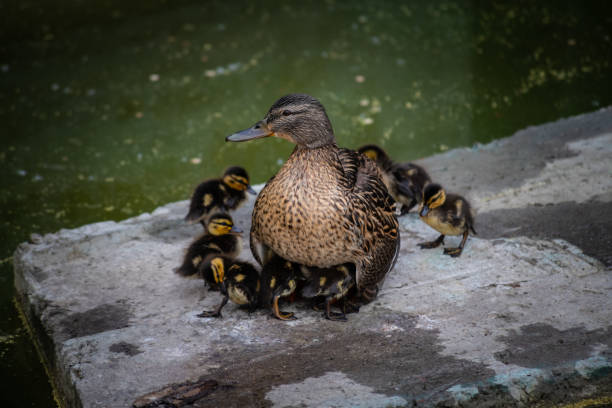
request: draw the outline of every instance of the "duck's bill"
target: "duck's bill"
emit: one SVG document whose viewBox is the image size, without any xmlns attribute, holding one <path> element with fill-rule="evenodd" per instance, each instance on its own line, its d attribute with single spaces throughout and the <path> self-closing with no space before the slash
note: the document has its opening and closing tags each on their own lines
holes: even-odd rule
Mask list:
<svg viewBox="0 0 612 408">
<path fill-rule="evenodd" d="M 422 218 L 423 217 L 427 215 L 429 211 L 429 207 L 428 206 L 424 206 L 421 210 L 419 214 Z"/>
<path fill-rule="evenodd" d="M 242 131 L 238 132 L 226 137 L 226 141 L 239 142 L 261 138 L 273 135 L 273 133 L 263 121 L 260 121 L 250 128 Z"/>
<path fill-rule="evenodd" d="M 234 233 L 239 234 L 243 232 L 243 230 L 235 225 L 233 225 L 230 231 L 232 233 Z"/>
<path fill-rule="evenodd" d="M 247 192 L 253 195 L 257 195 L 257 192 L 249 185 L 246 190 Z"/>
</svg>

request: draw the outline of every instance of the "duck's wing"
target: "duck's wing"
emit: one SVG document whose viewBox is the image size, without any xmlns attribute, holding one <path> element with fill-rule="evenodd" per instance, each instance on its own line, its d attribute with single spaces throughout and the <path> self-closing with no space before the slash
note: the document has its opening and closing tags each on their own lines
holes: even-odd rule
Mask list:
<svg viewBox="0 0 612 408">
<path fill-rule="evenodd" d="M 349 226 L 357 236 L 355 242 L 359 243 L 363 261 L 357 267 L 356 280 L 359 288 L 376 286 L 392 268 L 396 258 L 399 245 L 399 234 L 398 223 L 395 213 L 395 204 L 393 199 L 389 194 L 384 184 L 379 170 L 375 163 L 367 159 L 362 155 L 348 149 L 339 149 L 338 156 L 344 173 L 343 182 L 348 191 L 347 197 L 351 201 L 347 207 L 349 211 L 345 216 Z"/>
</svg>

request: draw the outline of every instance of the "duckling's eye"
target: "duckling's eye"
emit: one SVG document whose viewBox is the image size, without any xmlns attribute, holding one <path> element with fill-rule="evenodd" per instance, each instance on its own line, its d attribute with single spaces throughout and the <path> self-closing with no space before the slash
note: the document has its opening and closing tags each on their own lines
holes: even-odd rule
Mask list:
<svg viewBox="0 0 612 408">
<path fill-rule="evenodd" d="M 288 110 L 283 110 L 281 114 L 284 116 L 288 116 L 292 114 L 292 112 Z"/>
</svg>

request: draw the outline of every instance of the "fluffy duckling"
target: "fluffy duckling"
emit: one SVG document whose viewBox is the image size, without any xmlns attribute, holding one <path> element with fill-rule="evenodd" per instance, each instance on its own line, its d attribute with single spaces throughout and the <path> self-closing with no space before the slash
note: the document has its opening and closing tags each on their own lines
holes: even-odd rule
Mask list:
<svg viewBox="0 0 612 408">
<path fill-rule="evenodd" d="M 250 313 L 256 308 L 259 299 L 260 285 L 259 273 L 250 263 L 235 261 L 228 257 L 217 255 L 210 255 L 205 262 L 207 266 L 204 272 L 204 278 L 208 278 L 213 280 L 218 285 L 223 296 L 221 303 L 212 311 L 204 311 L 196 316 L 201 317 L 209 317 L 222 318 L 221 311 L 229 300 L 238 305 L 247 307 Z"/>
<path fill-rule="evenodd" d="M 175 269 L 176 273 L 185 277 L 194 275 L 200 272 L 203 265 L 203 261 L 209 254 L 223 254 L 230 257 L 234 257 L 239 254 L 241 247 L 241 239 L 238 234 L 242 231 L 234 225 L 231 217 L 226 214 L 215 214 L 210 219 L 205 233 L 190 244 L 185 255 L 181 266 Z M 209 276 L 203 275 L 212 290 L 218 290 L 218 283 Z"/>
<path fill-rule="evenodd" d="M 342 312 L 331 312 L 331 304 L 345 296 L 354 285 L 355 266 L 349 263 L 329 268 L 317 268 L 301 266 L 302 275 L 306 278 L 307 283 L 302 289 L 301 295 L 306 298 L 325 297 L 325 311 L 323 315 L 326 319 L 337 321 L 346 321 L 346 315 Z"/>
<path fill-rule="evenodd" d="M 298 264 L 287 261 L 278 256 L 275 256 L 263 266 L 261 278 L 262 284 L 262 297 L 261 301 L 262 305 L 272 308 L 273 316 L 281 320 L 293 320 L 297 319 L 292 312 L 284 312 L 279 309 L 279 299 L 289 296 L 295 292 L 297 286 L 297 282 L 301 277 Z"/>
<path fill-rule="evenodd" d="M 376 145 L 371 144 L 360 147 L 358 151 L 375 162 L 378 166 L 382 173 L 384 182 L 389 192 L 393 197 L 401 206 L 400 211 L 401 215 L 407 214 L 413 207 L 421 202 L 424 187 L 432 181 L 426 171 L 420 166 L 410 163 L 394 163 L 383 149 Z"/>
<path fill-rule="evenodd" d="M 245 191 L 255 195 L 256 193 L 249 184 L 249 178 L 245 169 L 238 166 L 234 166 L 227 169 L 221 179 L 213 179 L 205 181 L 198 185 L 193 193 L 190 204 L 190 208 L 185 220 L 189 222 L 201 222 L 204 227 L 208 215 L 216 211 L 226 212 L 236 209 L 246 198 Z"/>
<path fill-rule="evenodd" d="M 475 234 L 473 217 L 469 203 L 463 197 L 453 194 L 447 194 L 439 184 L 430 184 L 424 188 L 423 199 L 419 207 L 419 213 L 421 220 L 442 234 L 435 241 L 420 243 L 420 248 L 433 248 L 437 247 L 444 242 L 445 235 L 464 235 L 458 248 L 445 248 L 444 253 L 453 257 L 460 256 L 470 231 Z"/>
</svg>

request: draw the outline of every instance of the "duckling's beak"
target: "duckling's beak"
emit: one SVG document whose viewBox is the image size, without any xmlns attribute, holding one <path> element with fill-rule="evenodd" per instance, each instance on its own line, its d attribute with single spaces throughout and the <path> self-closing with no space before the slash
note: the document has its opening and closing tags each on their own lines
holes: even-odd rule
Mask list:
<svg viewBox="0 0 612 408">
<path fill-rule="evenodd" d="M 233 225 L 230 231 L 230 233 L 234 233 L 238 234 L 243 232 L 243 230 L 235 225 Z"/>
<path fill-rule="evenodd" d="M 246 191 L 251 194 L 253 195 L 257 195 L 257 192 L 249 185 L 248 184 Z"/>
<path fill-rule="evenodd" d="M 250 128 L 233 134 L 226 137 L 226 141 L 238 142 L 261 138 L 273 135 L 273 132 L 269 128 L 267 124 L 263 120 L 258 122 Z"/>
<path fill-rule="evenodd" d="M 424 205 L 419 214 L 422 217 L 426 216 L 430 210 L 428 206 Z"/>
</svg>

